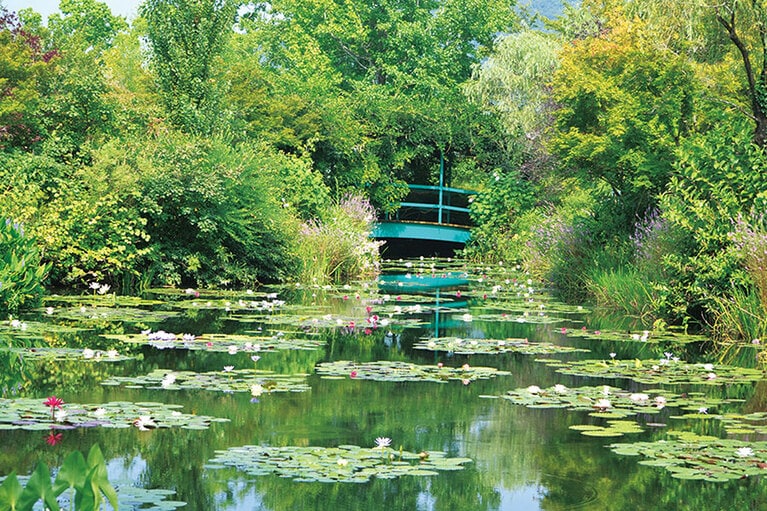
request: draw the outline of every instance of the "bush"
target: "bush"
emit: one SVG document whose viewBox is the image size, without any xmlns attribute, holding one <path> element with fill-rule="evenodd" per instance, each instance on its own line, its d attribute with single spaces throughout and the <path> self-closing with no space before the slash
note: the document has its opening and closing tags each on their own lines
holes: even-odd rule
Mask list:
<svg viewBox="0 0 767 511">
<path fill-rule="evenodd" d="M 357 195 L 345 196 L 338 204 L 330 207 L 324 220 L 308 221 L 303 225 L 298 241 L 298 254 L 300 262 L 299 281 L 320 285 L 332 282 L 342 282 L 375 277 L 379 270 L 379 251 L 380 243 L 370 239 L 376 215 L 375 210 L 367 200 Z"/>
<path fill-rule="evenodd" d="M 8 219 L 0 219 L 0 313 L 17 312 L 20 308 L 38 305 L 44 291 L 42 284 L 49 267 L 40 263 L 40 257 L 34 240 L 25 234 L 23 226 Z"/>
<path fill-rule="evenodd" d="M 139 178 L 138 210 L 147 221 L 146 229 L 155 248 L 152 270 L 159 283 L 169 285 L 228 287 L 233 286 L 252 286 L 261 281 L 276 281 L 292 269 L 292 244 L 298 225 L 288 204 L 279 200 L 282 183 L 273 173 L 264 169 L 270 159 L 249 146 L 233 148 L 223 140 L 196 138 L 176 133 L 170 133 L 160 139 L 132 147 L 131 151 Z M 295 187 L 288 193 L 295 193 Z"/>
</svg>

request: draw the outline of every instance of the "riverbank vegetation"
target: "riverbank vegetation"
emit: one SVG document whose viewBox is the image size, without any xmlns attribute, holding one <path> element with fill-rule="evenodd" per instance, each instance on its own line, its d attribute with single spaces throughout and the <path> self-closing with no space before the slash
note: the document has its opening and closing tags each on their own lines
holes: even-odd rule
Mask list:
<svg viewBox="0 0 767 511">
<path fill-rule="evenodd" d="M 767 9 L 730 0 L 708 8 L 687 0 L 657 1 L 584 0 L 550 19 L 502 1 L 346 2 L 283 0 L 259 5 L 230 2 L 146 0 L 133 21 L 117 17 L 97 0 L 61 0 L 60 12 L 43 21 L 33 10 L 0 11 L 0 255 L 0 308 L 9 313 L 34 304 L 45 288 L 87 289 L 93 281 L 126 292 L 152 286 L 239 287 L 292 279 L 321 283 L 373 276 L 379 255 L 368 238 L 372 214 L 391 215 L 407 192 L 406 183 L 436 184 L 442 157 L 452 186 L 478 190 L 471 207 L 476 225 L 464 255 L 474 260 L 518 262 L 569 300 L 588 300 L 623 312 L 657 328 L 674 324 L 708 329 L 721 342 L 759 342 L 767 336 L 767 227 L 763 215 L 767 207 L 767 123 L 762 23 Z"/>
</svg>

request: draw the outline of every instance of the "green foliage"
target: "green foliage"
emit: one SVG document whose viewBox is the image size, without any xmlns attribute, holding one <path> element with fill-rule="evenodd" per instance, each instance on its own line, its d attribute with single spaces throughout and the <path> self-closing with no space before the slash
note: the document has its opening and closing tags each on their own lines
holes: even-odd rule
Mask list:
<svg viewBox="0 0 767 511">
<path fill-rule="evenodd" d="M 12 511 L 31 511 L 41 499 L 48 510 L 55 511 L 61 509 L 56 498 L 66 491 L 70 490 L 70 500 L 78 511 L 94 511 L 101 508 L 102 502 L 108 501 L 114 510 L 118 509 L 117 494 L 114 488 L 108 481 L 106 463 L 99 447 L 94 444 L 90 449 L 87 460 L 79 451 L 74 451 L 65 459 L 52 485 L 49 468 L 40 461 L 23 489 L 14 471 L 5 479 L 0 487 L 0 509 Z"/>
<path fill-rule="evenodd" d="M 502 173 L 497 169 L 486 190 L 478 194 L 470 204 L 471 219 L 476 226 L 472 231 L 470 244 L 466 250 L 466 255 L 473 258 L 519 260 L 519 239 L 512 234 L 519 229 L 518 221 L 521 214 L 532 207 L 535 201 L 534 190 L 530 182 L 522 178 L 519 172 Z"/>
<path fill-rule="evenodd" d="M 112 45 L 118 33 L 127 29 L 128 25 L 124 18 L 112 14 L 107 4 L 96 0 L 60 0 L 59 5 L 59 13 L 52 14 L 48 20 L 48 27 L 52 33 L 54 40 L 62 43 L 68 40 L 77 39 L 82 43 L 84 49 L 88 48 L 100 52 Z"/>
<path fill-rule="evenodd" d="M 385 212 L 392 212 L 406 192 L 401 181 L 435 184 L 440 154 L 457 165 L 468 159 L 483 162 L 506 159 L 486 125 L 496 120 L 481 116 L 481 109 L 469 103 L 460 86 L 470 75 L 472 67 L 486 55 L 496 34 L 513 27 L 514 14 L 506 2 L 413 2 L 381 2 L 371 5 L 360 2 L 286 0 L 259 6 L 240 23 L 245 33 L 236 37 L 238 55 L 244 55 L 238 76 L 232 77 L 243 122 L 285 150 L 310 154 L 317 168 L 338 194 L 362 189 L 375 206 Z M 257 94 L 262 91 L 273 98 L 267 102 Z"/>
<path fill-rule="evenodd" d="M 147 21 L 147 36 L 151 51 L 151 65 L 155 71 L 158 85 L 164 99 L 167 114 L 175 126 L 187 132 L 209 135 L 222 119 L 219 101 L 221 90 L 216 78 L 216 60 L 221 53 L 233 26 L 237 4 L 230 0 L 217 1 L 207 0 L 184 0 L 177 2 L 169 2 L 165 0 L 148 0 L 141 4 L 140 13 Z"/>
<path fill-rule="evenodd" d="M 620 266 L 616 268 L 595 268 L 591 270 L 586 285 L 589 293 L 596 301 L 598 305 L 618 310 L 630 316 L 646 319 L 654 312 L 653 307 L 654 303 L 651 283 L 646 280 L 644 274 L 629 266 Z"/>
<path fill-rule="evenodd" d="M 0 217 L 0 313 L 15 312 L 24 307 L 37 306 L 44 292 L 42 284 L 50 266 L 40 264 L 40 256 L 34 239 L 25 233 L 22 225 L 14 222 L 7 218 Z"/>
<path fill-rule="evenodd" d="M 281 201 L 279 177 L 284 170 L 266 172 L 261 167 L 268 164 L 277 167 L 288 159 L 269 161 L 255 149 L 244 145 L 235 149 L 218 139 L 201 139 L 172 132 L 148 144 L 139 140 L 132 143 L 126 156 L 127 163 L 134 168 L 138 176 L 138 194 L 136 208 L 147 221 L 146 231 L 155 246 L 154 273 L 160 283 L 211 286 L 252 285 L 261 280 L 275 280 L 284 274 L 291 264 L 290 243 L 297 227 L 288 207 Z M 293 192 L 306 194 L 306 185 Z"/>
<path fill-rule="evenodd" d="M 56 52 L 44 52 L 39 37 L 26 32 L 15 16 L 0 5 L 0 87 L 3 91 L 0 95 L 0 149 L 5 150 L 16 148 L 28 150 L 38 142 L 44 134 L 39 113 L 41 99 L 40 83 L 54 66 Z"/>
<path fill-rule="evenodd" d="M 767 203 L 767 184 L 762 177 L 767 161 L 764 151 L 751 143 L 749 134 L 731 128 L 712 130 L 691 140 L 684 146 L 676 171 L 677 175 L 670 181 L 668 191 L 661 196 L 661 207 L 663 216 L 677 232 L 683 234 L 683 249 L 667 255 L 664 264 L 675 312 L 695 316 L 705 311 L 712 296 L 726 296 L 734 284 L 745 285 L 747 277 L 730 236 L 734 220 L 741 212 L 763 211 Z"/>
<path fill-rule="evenodd" d="M 603 210 L 608 212 L 607 228 L 603 229 L 607 238 L 616 232 L 624 234 L 630 231 L 636 218 L 654 204 L 656 195 L 664 190 L 669 179 L 671 166 L 676 160 L 675 148 L 693 126 L 694 101 L 698 94 L 692 67 L 682 59 L 655 46 L 641 20 L 624 16 L 616 7 L 601 31 L 564 47 L 561 53 L 561 65 L 553 78 L 553 98 L 560 106 L 556 113 L 556 130 L 552 136 L 552 149 L 559 158 L 562 167 L 588 181 L 602 181 L 610 187 Z"/>
</svg>

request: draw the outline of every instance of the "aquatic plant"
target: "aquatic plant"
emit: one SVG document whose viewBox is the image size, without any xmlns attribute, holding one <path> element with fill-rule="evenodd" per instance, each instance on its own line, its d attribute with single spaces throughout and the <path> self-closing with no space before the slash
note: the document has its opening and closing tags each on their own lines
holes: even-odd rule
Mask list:
<svg viewBox="0 0 767 511">
<path fill-rule="evenodd" d="M 467 458 L 449 458 L 444 452 L 434 451 L 415 453 L 391 449 L 391 438 L 378 437 L 374 448 L 367 448 L 351 445 L 343 445 L 336 447 L 304 447 L 294 446 L 278 447 L 249 445 L 218 451 L 216 457 L 208 461 L 206 469 L 218 469 L 226 467 L 233 467 L 255 476 L 271 474 L 287 477 L 299 482 L 324 482 L 328 483 L 347 482 L 359 483 L 368 481 L 373 478 L 391 479 L 402 476 L 437 476 L 439 471 L 463 469 L 465 464 L 473 461 Z"/>
<path fill-rule="evenodd" d="M 41 264 L 40 257 L 35 240 L 26 234 L 22 224 L 0 217 L 0 313 L 16 312 L 20 309 L 35 306 L 39 303 L 44 292 L 42 282 L 48 272 L 50 265 Z"/>
<path fill-rule="evenodd" d="M 100 509 L 105 498 L 115 511 L 118 507 L 117 492 L 108 480 L 106 463 L 100 448 L 94 444 L 89 451 L 87 459 L 78 451 L 72 452 L 65 460 L 52 483 L 49 468 L 41 461 L 23 488 L 14 470 L 0 485 L 0 508 L 18 511 L 31 511 L 39 501 L 43 502 L 46 508 L 52 511 L 58 511 L 60 508 L 57 497 L 68 490 L 70 494 L 69 501 L 80 511 L 95 510 Z"/>
</svg>

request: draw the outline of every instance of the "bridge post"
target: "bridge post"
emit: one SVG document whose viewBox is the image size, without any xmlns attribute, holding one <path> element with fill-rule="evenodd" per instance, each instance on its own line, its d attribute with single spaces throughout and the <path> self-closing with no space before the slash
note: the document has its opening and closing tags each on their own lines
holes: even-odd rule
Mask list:
<svg viewBox="0 0 767 511">
<path fill-rule="evenodd" d="M 440 165 L 439 188 L 439 192 L 438 215 L 438 224 L 443 224 L 443 205 L 444 183 L 444 151 L 440 149 Z"/>
</svg>

